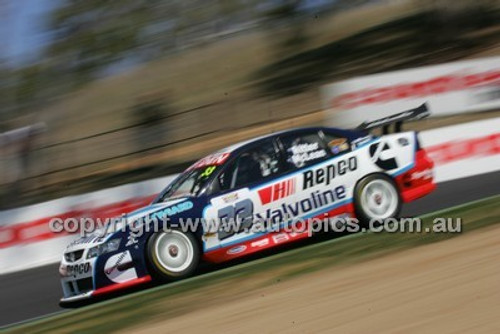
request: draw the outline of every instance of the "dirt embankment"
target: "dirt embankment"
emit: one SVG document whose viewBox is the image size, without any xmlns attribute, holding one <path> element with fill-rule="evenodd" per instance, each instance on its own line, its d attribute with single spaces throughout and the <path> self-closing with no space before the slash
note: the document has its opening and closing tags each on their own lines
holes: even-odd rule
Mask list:
<svg viewBox="0 0 500 334">
<path fill-rule="evenodd" d="M 160 320 L 138 328 L 129 328 L 127 332 L 140 333 L 198 333 L 202 332 L 225 333 L 278 333 L 319 333 L 491 333 L 500 333 L 500 227 L 496 226 L 446 241 L 416 248 L 367 262 L 344 267 L 337 267 L 306 275 L 261 289 L 250 295 L 246 294 L 229 302 L 215 302 L 197 310 L 170 319 Z"/>
</svg>

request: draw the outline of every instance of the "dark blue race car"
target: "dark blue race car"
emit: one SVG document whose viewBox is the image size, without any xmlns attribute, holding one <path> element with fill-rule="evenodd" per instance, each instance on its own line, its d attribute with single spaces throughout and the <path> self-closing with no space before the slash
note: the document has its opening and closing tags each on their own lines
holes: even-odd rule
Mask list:
<svg viewBox="0 0 500 334">
<path fill-rule="evenodd" d="M 425 106 L 361 125 L 357 130 L 344 130 L 332 128 L 305 128 L 286 131 L 262 137 L 227 148 L 201 159 L 178 176 L 150 205 L 116 220 L 116 225 L 104 233 L 95 233 L 72 242 L 64 252 L 60 268 L 61 279 L 64 295 L 61 301 L 66 303 L 101 295 L 153 280 L 168 281 L 177 280 L 191 275 L 202 261 L 215 263 L 229 260 L 310 236 L 314 224 L 338 217 L 355 218 L 361 223 L 392 218 L 398 215 L 402 204 L 426 195 L 435 189 L 432 172 L 433 164 L 420 146 L 415 132 L 400 132 L 403 120 L 425 117 L 428 113 Z M 374 127 L 383 127 L 384 134 L 376 137 L 368 132 Z M 389 135 L 389 128 L 394 124 L 396 132 Z"/>
</svg>

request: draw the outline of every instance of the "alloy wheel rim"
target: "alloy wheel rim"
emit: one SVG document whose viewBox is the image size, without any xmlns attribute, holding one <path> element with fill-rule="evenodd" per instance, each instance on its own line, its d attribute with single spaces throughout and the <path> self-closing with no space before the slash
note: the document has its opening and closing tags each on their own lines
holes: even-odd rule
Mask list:
<svg viewBox="0 0 500 334">
<path fill-rule="evenodd" d="M 186 235 L 178 231 L 171 231 L 167 233 L 164 233 L 157 238 L 155 245 L 155 250 L 159 263 L 167 270 L 171 272 L 181 272 L 187 269 L 192 262 L 194 257 L 194 250 L 190 240 Z"/>
<path fill-rule="evenodd" d="M 372 180 L 363 189 L 361 195 L 361 199 L 363 210 L 373 219 L 385 219 L 393 216 L 397 209 L 398 202 L 397 200 L 398 196 L 396 191 L 393 186 L 389 182 L 382 180 Z"/>
</svg>

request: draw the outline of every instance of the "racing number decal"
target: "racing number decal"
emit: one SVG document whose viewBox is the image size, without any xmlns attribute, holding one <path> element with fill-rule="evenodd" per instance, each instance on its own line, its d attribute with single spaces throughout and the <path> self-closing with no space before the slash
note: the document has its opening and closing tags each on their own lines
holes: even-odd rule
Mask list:
<svg viewBox="0 0 500 334">
<path fill-rule="evenodd" d="M 253 217 L 254 209 L 253 202 L 249 199 L 244 199 L 244 200 L 234 203 L 234 205 L 230 205 L 219 209 L 217 214 L 218 220 L 221 224 L 218 230 L 218 236 L 220 241 L 251 227 L 253 223 Z"/>
<path fill-rule="evenodd" d="M 200 176 L 201 177 L 208 177 L 213 173 L 216 168 L 216 166 L 210 166 L 206 168 Z"/>
</svg>

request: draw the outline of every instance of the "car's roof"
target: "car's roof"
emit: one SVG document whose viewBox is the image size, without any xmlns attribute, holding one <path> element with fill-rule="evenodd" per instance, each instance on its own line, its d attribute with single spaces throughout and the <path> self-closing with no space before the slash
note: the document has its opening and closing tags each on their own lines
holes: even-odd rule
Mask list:
<svg viewBox="0 0 500 334">
<path fill-rule="evenodd" d="M 261 136 L 237 143 L 222 149 L 216 152 L 221 154 L 226 153 L 232 153 L 248 145 L 265 139 L 270 138 L 281 135 L 297 133 L 311 131 L 316 131 L 323 130 L 335 133 L 351 140 L 359 137 L 365 135 L 364 133 L 354 130 L 348 130 L 336 128 L 324 127 L 305 127 L 301 128 L 294 128 L 276 132 L 269 134 Z"/>
<path fill-rule="evenodd" d="M 204 167 L 212 165 L 221 165 L 225 163 L 229 157 L 235 154 L 238 154 L 238 151 L 242 150 L 249 145 L 256 143 L 267 138 L 272 138 L 280 135 L 291 134 L 310 131 L 323 131 L 333 133 L 336 135 L 352 140 L 366 135 L 366 133 L 355 130 L 348 130 L 336 128 L 324 127 L 306 127 L 304 128 L 295 128 L 277 132 L 261 136 L 226 147 L 204 157 L 200 159 L 190 166 L 187 170 Z"/>
<path fill-rule="evenodd" d="M 218 151 L 217 153 L 230 153 L 235 151 L 247 145 L 267 138 L 271 138 L 278 135 L 283 134 L 290 132 L 294 132 L 292 131 L 298 129 L 287 129 L 289 130 L 285 130 L 268 134 L 260 136 L 240 142 L 224 148 Z"/>
</svg>

